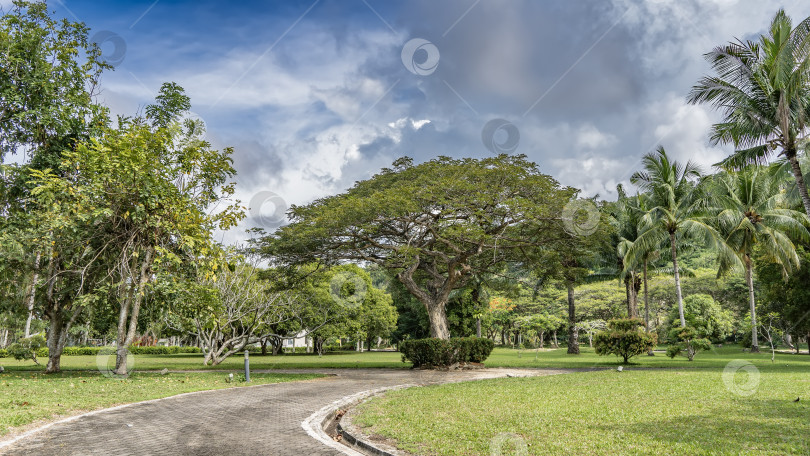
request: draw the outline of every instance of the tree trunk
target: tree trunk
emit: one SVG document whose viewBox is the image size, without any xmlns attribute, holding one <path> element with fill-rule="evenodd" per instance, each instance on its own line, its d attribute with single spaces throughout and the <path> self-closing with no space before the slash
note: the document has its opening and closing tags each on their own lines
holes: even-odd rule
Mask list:
<svg viewBox="0 0 810 456">
<path fill-rule="evenodd" d="M 150 270 L 153 251 L 150 247 L 146 252 L 145 256 L 140 266 L 137 277 L 133 273 L 130 289 L 126 297 L 120 297 L 121 303 L 118 328 L 116 365 L 115 372 L 118 375 L 128 375 L 127 368 L 127 348 L 132 342 L 136 334 L 138 318 L 145 293 L 145 288 L 150 279 Z M 215 364 L 219 363 L 214 359 Z"/>
<path fill-rule="evenodd" d="M 430 327 L 430 337 L 448 340 L 450 336 L 446 312 L 446 305 L 449 300 L 450 293 L 454 288 L 461 276 L 457 271 L 450 271 L 449 277 L 442 283 L 433 283 L 430 287 L 430 293 L 419 286 L 414 279 L 413 276 L 420 264 L 420 260 L 418 255 L 411 266 L 397 275 L 398 280 L 404 285 L 406 289 L 424 305 L 427 311 Z"/>
<path fill-rule="evenodd" d="M 643 281 L 644 293 L 645 315 L 644 319 L 645 325 L 645 330 L 648 334 L 650 332 L 649 315 L 649 303 L 648 280 L 648 261 L 649 260 L 645 259 L 643 265 Z M 648 356 L 654 356 L 653 347 L 648 352 Z"/>
<path fill-rule="evenodd" d="M 795 150 L 785 150 L 785 154 L 790 164 L 802 201 L 805 211 L 810 218 L 810 198 L 800 165 L 800 164 L 797 158 L 797 154 Z"/>
<path fill-rule="evenodd" d="M 57 373 L 61 371 L 60 363 L 63 344 L 60 344 L 64 327 L 64 320 L 61 312 L 57 311 L 49 314 L 49 325 L 47 337 L 48 357 L 45 373 Z"/>
<path fill-rule="evenodd" d="M 481 319 L 479 316 L 476 321 L 476 337 L 481 338 Z"/>
<path fill-rule="evenodd" d="M 758 341 L 758 335 L 756 319 L 755 296 L 753 282 L 752 261 L 749 255 L 747 253 L 744 258 L 746 271 L 745 272 L 745 276 L 749 291 L 749 302 L 751 314 L 752 336 L 752 341 L 751 352 L 759 352 Z"/>
<path fill-rule="evenodd" d="M 556 328 L 553 332 L 553 342 L 554 348 L 559 348 L 557 337 L 557 331 Z"/>
<path fill-rule="evenodd" d="M 638 318 L 638 307 L 637 303 L 638 297 L 638 279 L 634 271 L 630 271 L 629 275 L 625 277 L 624 281 L 625 281 L 627 304 L 628 318 Z"/>
<path fill-rule="evenodd" d="M 576 315 L 574 289 L 573 284 L 569 282 L 567 287 L 568 305 L 568 331 L 569 333 L 567 354 L 580 354 L 578 339 L 578 329 L 576 323 Z"/>
<path fill-rule="evenodd" d="M 626 275 L 623 280 L 624 281 L 626 296 L 626 300 L 627 312 L 628 318 L 632 318 L 632 310 L 631 312 L 633 298 L 632 293 L 631 279 L 629 275 Z"/>
<path fill-rule="evenodd" d="M 430 326 L 430 338 L 449 339 L 450 335 L 448 326 L 445 306 L 446 302 L 434 302 L 426 303 L 426 307 L 428 314 Z"/>
<path fill-rule="evenodd" d="M 266 337 L 264 338 L 262 338 L 260 342 L 261 350 L 261 356 L 266 356 L 267 354 L 267 346 L 268 342 Z"/>
<path fill-rule="evenodd" d="M 648 281 L 648 260 L 645 259 L 643 265 L 643 285 L 644 293 L 645 315 L 644 319 L 645 323 L 645 331 L 648 332 L 650 331 L 649 326 L 649 304 Z"/>
<path fill-rule="evenodd" d="M 34 308 L 36 292 L 36 287 L 39 277 L 39 267 L 41 258 L 41 254 L 37 252 L 32 277 L 32 281 L 26 297 L 26 303 L 28 312 L 24 332 L 24 337 L 27 338 L 31 336 L 30 329 L 34 314 Z"/>
<path fill-rule="evenodd" d="M 56 373 L 60 372 L 61 366 L 61 356 L 66 343 L 69 331 L 71 327 L 81 312 L 81 307 L 75 309 L 69 320 L 65 322 L 65 315 L 58 309 L 49 313 L 48 317 L 50 321 L 46 344 L 48 348 L 48 364 L 47 362 L 45 373 Z"/>
<path fill-rule="evenodd" d="M 674 276 L 676 288 L 676 294 L 678 306 L 679 316 L 681 327 L 685 327 L 686 325 L 684 313 L 682 291 L 680 277 L 677 260 L 677 250 L 675 234 L 674 232 L 670 232 L 671 248 L 672 259 L 674 271 Z"/>
<path fill-rule="evenodd" d="M 541 331 L 539 335 L 539 348 L 544 348 L 544 338 L 545 332 L 543 331 Z"/>
</svg>

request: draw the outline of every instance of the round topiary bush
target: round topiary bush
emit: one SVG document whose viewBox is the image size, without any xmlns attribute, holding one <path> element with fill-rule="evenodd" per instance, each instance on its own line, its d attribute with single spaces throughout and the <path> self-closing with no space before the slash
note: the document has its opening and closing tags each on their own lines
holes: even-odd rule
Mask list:
<svg viewBox="0 0 810 456">
<path fill-rule="evenodd" d="M 648 333 L 643 330 L 644 325 L 643 321 L 636 319 L 615 319 L 608 322 L 606 330 L 597 333 L 594 340 L 595 350 L 598 355 L 606 355 L 613 354 L 623 358 L 623 363 L 627 364 L 630 358 L 650 351 L 657 345 L 657 336 L 653 333 Z"/>
</svg>

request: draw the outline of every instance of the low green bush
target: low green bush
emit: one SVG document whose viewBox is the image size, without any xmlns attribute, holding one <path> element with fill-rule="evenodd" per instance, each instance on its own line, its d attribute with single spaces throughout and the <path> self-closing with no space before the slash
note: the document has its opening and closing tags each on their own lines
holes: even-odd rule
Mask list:
<svg viewBox="0 0 810 456">
<path fill-rule="evenodd" d="M 403 362 L 410 361 L 414 367 L 428 366 L 437 367 L 446 367 L 454 364 L 481 363 L 489 356 L 494 348 L 494 342 L 485 338 L 468 337 L 470 338 L 455 338 L 447 340 L 434 338 L 407 340 L 399 342 L 399 350 L 402 354 Z"/>
<path fill-rule="evenodd" d="M 0 349 L 0 358 L 5 358 L 9 356 L 8 351 L 5 349 Z"/>
<path fill-rule="evenodd" d="M 44 338 L 40 335 L 36 335 L 31 337 L 22 339 L 10 345 L 8 349 L 8 353 L 17 360 L 32 360 L 35 364 L 39 364 L 37 357 L 38 356 L 42 346 L 46 343 Z"/>
<path fill-rule="evenodd" d="M 640 319 L 614 319 L 607 322 L 607 329 L 596 334 L 594 340 L 595 352 L 599 355 L 606 355 L 613 354 L 623 358 L 623 363 L 627 364 L 630 358 L 650 351 L 657 345 L 657 335 L 653 333 L 648 333 L 643 330 L 644 324 Z"/>
<path fill-rule="evenodd" d="M 701 337 L 701 334 L 693 327 L 687 326 L 674 328 L 670 331 L 669 338 L 671 344 L 668 348 L 666 354 L 673 359 L 680 354 L 684 354 L 689 361 L 693 361 L 695 355 L 701 350 L 708 350 L 712 347 L 709 339 Z"/>
<path fill-rule="evenodd" d="M 182 353 L 201 353 L 200 347 L 192 346 L 130 346 L 128 349 L 131 354 L 136 355 L 168 355 Z M 111 353 L 115 351 L 115 347 L 79 346 L 68 346 L 63 349 L 62 356 L 94 356 L 99 354 L 102 350 Z M 36 350 L 37 357 L 48 357 L 48 347 L 41 347 Z"/>
</svg>

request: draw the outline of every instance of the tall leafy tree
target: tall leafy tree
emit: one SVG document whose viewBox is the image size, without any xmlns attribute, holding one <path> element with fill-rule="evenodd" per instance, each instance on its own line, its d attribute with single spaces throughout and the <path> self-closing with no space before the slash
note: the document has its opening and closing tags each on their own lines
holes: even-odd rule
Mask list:
<svg viewBox="0 0 810 456">
<path fill-rule="evenodd" d="M 61 152 L 92 136 L 107 123 L 107 111 L 93 100 L 101 73 L 111 67 L 100 60 L 101 50 L 88 39 L 88 28 L 81 23 L 55 19 L 49 11 L 46 2 L 15 0 L 7 13 L 0 17 L 0 163 L 9 154 L 22 154 L 21 164 L 3 165 L 4 171 L 0 176 L 4 189 L 0 203 L 0 268 L 14 270 L 16 287 L 20 291 L 15 300 L 23 302 L 27 312 L 24 334 L 28 336 L 35 315 L 51 319 L 47 312 L 36 312 L 35 305 L 40 297 L 36 294 L 41 283 L 55 284 L 63 279 L 47 275 L 61 270 L 45 255 L 51 248 L 41 244 L 42 237 L 28 237 L 24 232 L 44 219 L 35 211 L 44 208 L 33 202 L 29 170 L 57 169 Z M 70 249 L 66 246 L 55 246 L 58 252 L 67 253 Z M 24 239 L 26 243 L 21 250 L 17 248 Z M 50 241 L 58 241 L 54 234 Z"/>
<path fill-rule="evenodd" d="M 646 253 L 669 241 L 676 289 L 676 295 L 681 326 L 686 326 L 683 310 L 683 298 L 678 260 L 678 241 L 685 239 L 696 239 L 723 252 L 728 250 L 721 235 L 706 221 L 708 204 L 698 180 L 702 177 L 699 168 L 690 162 L 683 165 L 669 158 L 664 148 L 660 146 L 655 152 L 645 155 L 643 159 L 643 171 L 636 172 L 631 177 L 631 181 L 650 195 L 650 208 L 641 219 L 642 233 L 628 250 L 625 256 L 626 265 L 638 264 Z"/>
<path fill-rule="evenodd" d="M 794 28 L 791 20 L 784 10 L 779 10 L 773 18 L 767 35 L 763 35 L 756 41 L 736 41 L 717 48 L 705 55 L 716 75 L 702 77 L 691 91 L 688 99 L 690 103 L 709 103 L 724 113 L 723 122 L 713 125 L 711 139 L 716 143 L 732 143 L 738 150 L 720 164 L 726 167 L 739 169 L 748 164 L 762 162 L 777 151 L 789 161 L 806 214 L 810 216 L 810 198 L 798 158 L 800 142 L 807 130 L 807 120 L 810 113 L 810 18 L 805 19 Z"/>
<path fill-rule="evenodd" d="M 452 291 L 464 287 L 477 275 L 491 270 L 540 240 L 548 241 L 561 236 L 561 209 L 575 190 L 563 187 L 522 156 L 501 156 L 481 159 L 456 159 L 440 157 L 415 166 L 409 158 L 397 160 L 392 169 L 385 169 L 342 194 L 317 200 L 309 205 L 292 207 L 289 214 L 292 222 L 265 239 L 266 252 L 275 262 L 297 264 L 313 262 L 334 263 L 347 260 L 377 264 L 389 270 L 427 308 L 431 337 L 449 338 L 446 307 Z"/>
<path fill-rule="evenodd" d="M 231 228 L 244 215 L 238 202 L 228 203 L 234 185 L 227 180 L 235 174 L 230 156 L 232 149 L 214 150 L 200 135 L 200 124 L 193 122 L 179 123 L 180 113 L 191 104 L 180 87 L 172 83 L 163 84 L 156 104 L 147 107 L 147 118 L 119 119 L 118 127 L 106 129 L 101 138 L 81 143 L 73 150 L 64 151 L 58 174 L 48 171 L 35 173 L 40 196 L 65 204 L 73 220 L 92 226 L 93 230 L 78 230 L 79 242 L 93 251 L 92 256 L 102 262 L 110 280 L 104 285 L 117 303 L 119 309 L 116 371 L 126 375 L 126 350 L 135 338 L 140 310 L 158 272 L 180 266 L 186 261 L 198 261 L 214 256 L 213 230 Z M 211 211 L 216 204 L 222 204 L 222 209 Z"/>
<path fill-rule="evenodd" d="M 753 275 L 755 252 L 760 260 L 772 262 L 780 266 L 785 276 L 801 265 L 792 239 L 804 241 L 810 239 L 806 226 L 810 224 L 810 218 L 805 214 L 787 207 L 785 195 L 780 189 L 778 180 L 770 176 L 766 171 L 756 167 L 751 167 L 735 173 L 723 172 L 712 177 L 713 196 L 718 209 L 718 223 L 728 245 L 737 255 L 744 266 L 748 290 L 752 329 L 752 351 L 758 351 L 756 305 Z M 726 260 L 721 262 L 720 274 L 736 264 Z"/>
</svg>

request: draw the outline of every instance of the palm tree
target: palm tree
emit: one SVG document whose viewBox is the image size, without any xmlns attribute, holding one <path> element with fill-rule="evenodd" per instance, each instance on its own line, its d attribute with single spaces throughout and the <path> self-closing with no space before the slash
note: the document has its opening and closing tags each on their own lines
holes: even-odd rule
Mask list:
<svg viewBox="0 0 810 456">
<path fill-rule="evenodd" d="M 691 104 L 710 103 L 724 113 L 723 122 L 713 125 L 711 138 L 714 143 L 732 143 L 738 151 L 719 164 L 727 169 L 740 169 L 749 164 L 763 162 L 777 150 L 789 162 L 806 214 L 810 217 L 810 198 L 797 155 L 800 150 L 799 146 L 807 128 L 806 122 L 810 113 L 810 17 L 794 28 L 784 10 L 780 10 L 772 20 L 768 36 L 763 34 L 758 41 L 737 41 L 717 48 L 705 55 L 717 76 L 705 76 L 692 88 L 688 100 Z"/>
<path fill-rule="evenodd" d="M 745 278 L 749 291 L 752 331 L 752 351 L 758 351 L 757 324 L 753 279 L 754 247 L 757 246 L 757 258 L 773 262 L 781 266 L 785 275 L 799 266 L 799 258 L 791 238 L 799 240 L 809 240 L 810 236 L 805 225 L 810 224 L 810 218 L 804 213 L 789 208 L 786 204 L 786 194 L 781 191 L 778 180 L 758 167 L 751 167 L 735 173 L 723 172 L 712 177 L 713 199 L 719 211 L 718 224 L 728 246 L 735 252 L 745 269 Z M 734 265 L 727 261 L 721 261 L 720 275 Z"/>
<path fill-rule="evenodd" d="M 628 318 L 636 318 L 638 314 L 638 290 L 641 285 L 641 279 L 636 269 L 636 265 L 626 264 L 626 253 L 639 236 L 639 224 L 644 211 L 639 208 L 638 197 L 627 197 L 622 185 L 617 185 L 617 191 L 619 196 L 617 201 L 608 213 L 610 222 L 613 227 L 612 237 L 610 247 L 614 250 L 608 254 L 602 255 L 610 267 L 599 270 L 599 276 L 610 275 L 616 275 L 624 283 L 626 294 L 628 314 Z M 611 257 L 616 259 L 609 263 Z"/>
<path fill-rule="evenodd" d="M 660 146 L 655 152 L 645 155 L 642 160 L 644 170 L 634 173 L 630 181 L 649 194 L 650 208 L 641 219 L 642 232 L 625 254 L 625 265 L 639 264 L 643 260 L 645 253 L 655 251 L 669 240 L 671 253 L 680 321 L 682 327 L 686 325 L 683 307 L 683 300 L 679 268 L 677 259 L 678 241 L 682 239 L 697 239 L 724 252 L 728 250 L 720 234 L 705 221 L 707 214 L 707 201 L 699 183 L 701 176 L 699 168 L 690 161 L 684 165 L 669 159 L 664 148 Z"/>
</svg>

